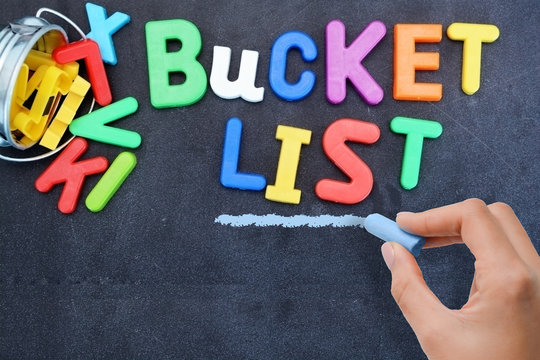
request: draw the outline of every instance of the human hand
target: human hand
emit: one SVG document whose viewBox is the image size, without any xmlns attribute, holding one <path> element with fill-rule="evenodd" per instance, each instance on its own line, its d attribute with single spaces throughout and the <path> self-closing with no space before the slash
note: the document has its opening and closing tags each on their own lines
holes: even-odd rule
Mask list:
<svg viewBox="0 0 540 360">
<path fill-rule="evenodd" d="M 452 310 L 444 306 L 426 285 L 415 258 L 402 246 L 394 242 L 382 244 L 383 256 L 392 274 L 392 295 L 417 336 L 421 346 L 429 359 L 506 359 L 538 359 L 540 355 L 540 258 L 526 232 L 510 207 L 502 203 L 487 205 L 479 199 L 470 199 L 462 202 L 418 213 L 399 213 L 396 220 L 399 226 L 406 231 L 426 237 L 425 248 L 443 246 L 458 243 L 465 243 L 475 257 L 475 273 L 467 303 L 460 310 Z"/>
</svg>

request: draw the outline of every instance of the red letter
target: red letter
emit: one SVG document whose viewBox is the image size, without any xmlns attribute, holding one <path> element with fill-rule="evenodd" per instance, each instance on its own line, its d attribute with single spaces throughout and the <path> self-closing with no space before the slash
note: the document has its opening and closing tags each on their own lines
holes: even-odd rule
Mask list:
<svg viewBox="0 0 540 360">
<path fill-rule="evenodd" d="M 372 123 L 353 119 L 340 119 L 331 124 L 324 133 L 322 141 L 324 151 L 330 160 L 334 162 L 351 180 L 349 183 L 330 179 L 322 179 L 316 184 L 315 191 L 317 196 L 321 199 L 346 204 L 353 204 L 358 203 L 365 199 L 371 191 L 373 184 L 373 176 L 371 171 L 367 164 L 358 157 L 349 147 L 345 145 L 345 141 L 352 141 L 367 144 L 373 144 L 379 139 L 380 133 L 378 126 Z"/>
<path fill-rule="evenodd" d="M 77 41 L 55 49 L 52 55 L 55 61 L 60 64 L 64 64 L 75 61 L 84 59 L 89 78 L 96 102 L 102 106 L 109 105 L 112 101 L 112 96 L 98 44 L 94 41 L 90 39 Z"/>
<path fill-rule="evenodd" d="M 75 210 L 80 193 L 86 176 L 100 173 L 106 170 L 108 166 L 108 162 L 106 158 L 101 156 L 88 159 L 82 161 L 76 162 L 84 153 L 88 147 L 87 141 L 81 138 L 75 138 L 67 147 L 49 166 L 35 181 L 35 186 L 38 191 L 43 192 L 47 192 L 51 190 L 54 185 L 65 183 L 64 187 L 58 202 L 58 208 L 61 212 L 66 214 L 71 213 Z"/>
</svg>

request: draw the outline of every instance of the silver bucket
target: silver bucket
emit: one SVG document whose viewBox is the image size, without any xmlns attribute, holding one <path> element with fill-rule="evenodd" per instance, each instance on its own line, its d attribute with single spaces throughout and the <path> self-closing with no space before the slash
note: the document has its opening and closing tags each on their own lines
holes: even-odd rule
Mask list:
<svg viewBox="0 0 540 360">
<path fill-rule="evenodd" d="M 68 41 L 66 33 L 62 27 L 50 23 L 43 18 L 30 16 L 12 22 L 0 32 L 0 146 L 5 147 L 10 146 L 19 149 L 24 150 L 35 144 L 35 142 L 23 144 L 17 140 L 10 126 L 10 115 L 12 98 L 17 79 L 22 65 L 31 50 L 37 45 L 50 54 L 57 47 L 65 45 Z"/>
</svg>

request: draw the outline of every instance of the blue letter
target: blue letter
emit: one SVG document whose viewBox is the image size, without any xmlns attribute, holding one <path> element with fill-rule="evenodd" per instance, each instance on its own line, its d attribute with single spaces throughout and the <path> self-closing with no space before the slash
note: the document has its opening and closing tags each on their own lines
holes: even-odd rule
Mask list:
<svg viewBox="0 0 540 360">
<path fill-rule="evenodd" d="M 112 39 L 112 35 L 130 21 L 130 16 L 124 13 L 116 12 L 108 18 L 107 17 L 105 8 L 91 3 L 86 3 L 86 9 L 88 18 L 91 29 L 91 32 L 87 34 L 88 37 L 94 40 L 98 43 L 103 61 L 108 64 L 115 65 L 117 64 L 117 59 L 114 46 Z"/>
<path fill-rule="evenodd" d="M 240 149 L 242 128 L 242 123 L 240 119 L 236 118 L 232 118 L 227 121 L 224 143 L 222 166 L 220 180 L 222 185 L 226 187 L 242 189 L 243 190 L 253 190 L 258 191 L 264 189 L 266 186 L 266 181 L 265 177 L 259 174 L 242 173 L 238 172 L 238 162 L 240 153 Z"/>
<path fill-rule="evenodd" d="M 309 95 L 314 86 L 316 75 L 311 71 L 307 70 L 301 73 L 299 81 L 295 84 L 289 84 L 286 80 L 286 73 L 287 53 L 292 48 L 297 48 L 301 53 L 303 60 L 307 62 L 311 62 L 315 60 L 317 56 L 317 48 L 315 43 L 311 37 L 303 32 L 295 31 L 290 31 L 277 38 L 272 48 L 269 71 L 269 82 L 276 95 L 288 101 L 293 101 L 302 99 Z"/>
</svg>

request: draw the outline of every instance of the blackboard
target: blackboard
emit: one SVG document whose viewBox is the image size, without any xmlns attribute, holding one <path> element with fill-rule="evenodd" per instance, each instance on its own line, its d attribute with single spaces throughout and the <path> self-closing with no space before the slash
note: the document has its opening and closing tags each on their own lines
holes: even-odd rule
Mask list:
<svg viewBox="0 0 540 360">
<path fill-rule="evenodd" d="M 110 15 L 117 10 L 131 15 L 131 22 L 113 36 L 119 64 L 106 67 L 115 101 L 131 95 L 139 101 L 139 112 L 114 124 L 141 133 L 142 145 L 134 151 L 139 164 L 104 210 L 93 214 L 84 207 L 84 199 L 100 177 L 95 175 L 86 181 L 77 210 L 71 215 L 61 214 L 56 208 L 61 186 L 44 195 L 35 190 L 33 183 L 52 160 L 23 164 L 0 162 L 0 359 L 178 359 L 182 358 L 219 359 L 417 359 L 425 356 L 390 294 L 390 274 L 379 255 L 381 242 L 358 227 L 331 228 L 231 227 L 214 222 L 221 214 L 335 215 L 380 213 L 390 217 L 403 210 L 418 211 L 474 197 L 510 203 L 539 249 L 540 229 L 537 222 L 539 164 L 538 119 L 539 72 L 537 31 L 540 17 L 538 2 L 411 1 L 289 1 L 285 2 L 245 1 L 210 2 L 151 1 L 100 1 Z M 150 103 L 144 26 L 149 20 L 186 19 L 198 26 L 203 44 L 199 59 L 209 77 L 215 44 L 232 48 L 231 79 L 236 79 L 242 49 L 259 51 L 256 85 L 266 89 L 261 103 L 220 99 L 210 88 L 198 103 L 184 108 L 154 109 Z M 221 186 L 219 180 L 225 125 L 230 117 L 239 117 L 244 123 L 240 170 L 264 175 L 270 185 L 274 181 L 281 143 L 274 137 L 279 124 L 312 130 L 311 145 L 303 147 L 295 186 L 303 192 L 299 205 L 267 201 L 263 192 L 234 190 Z M 386 93 L 382 103 L 369 107 L 350 85 L 345 102 L 333 106 L 325 98 L 325 25 L 335 18 L 345 23 L 349 43 L 373 20 L 381 20 L 388 32 L 363 63 Z M 321 137 L 328 125 L 340 118 L 354 118 L 378 124 L 382 137 L 374 145 L 348 144 L 372 169 L 375 187 L 365 200 L 352 206 L 321 201 L 314 193 L 314 184 L 322 178 L 347 179 L 322 152 Z M 399 23 L 437 23 L 443 26 L 442 42 L 417 46 L 419 50 L 440 52 L 440 71 L 417 74 L 417 80 L 443 83 L 443 99 L 438 102 L 409 102 L 393 100 L 393 26 Z M 270 48 L 277 37 L 288 30 L 301 30 L 313 38 L 320 54 L 312 64 L 303 63 L 297 51 L 289 54 L 289 81 L 307 68 L 318 76 L 313 92 L 303 100 L 291 103 L 278 98 L 268 84 Z M 457 309 L 466 302 L 473 273 L 473 258 L 463 245 L 425 251 L 417 258 L 428 283 L 447 306 Z M 500 39 L 483 47 L 481 88 L 471 97 L 461 91 L 462 43 L 447 39 L 446 28 L 453 22 L 490 23 L 500 28 Z M 390 132 L 389 122 L 398 115 L 439 121 L 444 128 L 441 138 L 425 141 L 419 185 L 406 191 L 399 184 L 404 136 Z M 26 1 L 4 0 L 0 20 L 3 25 L 46 6 L 62 12 L 89 31 L 83 1 Z M 102 155 L 111 161 L 124 149 L 91 141 L 86 157 Z M 3 154 L 22 155 L 13 150 L 1 149 Z"/>
</svg>

